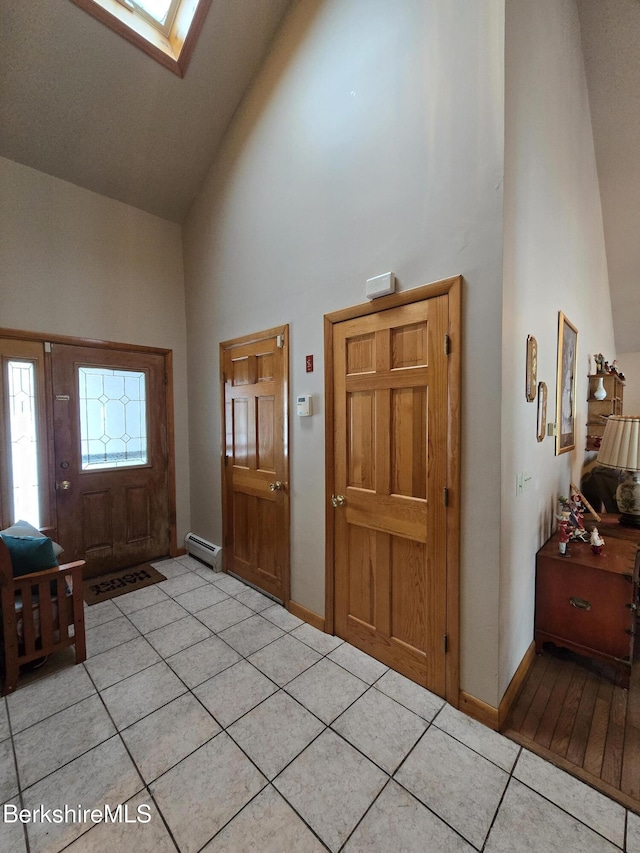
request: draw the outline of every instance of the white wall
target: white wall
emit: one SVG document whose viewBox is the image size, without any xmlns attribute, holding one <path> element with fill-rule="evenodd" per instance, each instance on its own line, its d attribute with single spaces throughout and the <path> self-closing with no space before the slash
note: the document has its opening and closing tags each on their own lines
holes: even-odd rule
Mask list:
<svg viewBox="0 0 640 853">
<path fill-rule="evenodd" d="M 626 380 L 624 389 L 623 412 L 626 415 L 635 415 L 640 416 L 640 352 L 632 353 L 618 353 L 619 368 L 625 375 Z"/>
<path fill-rule="evenodd" d="M 0 327 L 75 336 L 172 349 L 174 354 L 175 422 L 177 498 L 177 522 L 179 545 L 189 527 L 189 491 L 186 374 L 186 335 L 181 231 L 180 226 L 5 159 L 0 159 L 0 270 L 1 292 Z"/>
<path fill-rule="evenodd" d="M 315 417 L 291 420 L 292 599 L 321 614 L 324 610 L 324 496 L 323 313 L 362 302 L 366 278 L 393 269 L 402 290 L 460 273 L 464 275 L 462 614 L 462 688 L 494 705 L 497 699 L 498 606 L 501 326 L 504 0 L 303 0 L 293 7 L 253 88 L 245 100 L 186 223 L 184 235 L 190 390 L 191 502 L 194 531 L 221 542 L 218 342 L 287 322 L 291 324 L 292 394 L 313 393 Z M 315 373 L 304 373 L 305 354 L 315 354 Z"/>
<path fill-rule="evenodd" d="M 594 370 L 593 353 L 615 353 L 598 183 L 576 4 L 574 0 L 512 0 L 506 4 L 504 266 L 502 390 L 502 490 L 500 608 L 500 696 L 504 691 L 533 637 L 535 553 L 551 532 L 557 496 L 568 492 L 570 482 L 578 483 L 585 454 L 587 375 Z M 559 310 L 578 328 L 576 450 L 555 457 L 553 437 L 536 442 L 536 403 L 525 403 L 525 358 L 527 334 L 534 334 L 538 343 L 538 379 L 546 382 L 549 390 L 548 421 L 555 421 L 557 327 Z M 515 498 L 515 478 L 518 471 L 531 473 L 529 490 Z"/>
</svg>

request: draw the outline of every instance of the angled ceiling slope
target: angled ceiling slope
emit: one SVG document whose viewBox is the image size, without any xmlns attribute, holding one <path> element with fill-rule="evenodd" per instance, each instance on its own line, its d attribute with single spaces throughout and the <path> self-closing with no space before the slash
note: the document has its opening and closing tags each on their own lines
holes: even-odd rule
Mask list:
<svg viewBox="0 0 640 853">
<path fill-rule="evenodd" d="M 0 155 L 175 222 L 182 222 L 204 178 L 232 116 L 264 58 L 290 0 L 213 0 L 185 77 L 181 79 L 68 0 L 33 0 L 23 3 L 0 1 Z"/>
<path fill-rule="evenodd" d="M 616 347 L 618 353 L 640 352 L 640 27 L 640 0 L 578 0 L 582 38 L 600 190 Z"/>
</svg>

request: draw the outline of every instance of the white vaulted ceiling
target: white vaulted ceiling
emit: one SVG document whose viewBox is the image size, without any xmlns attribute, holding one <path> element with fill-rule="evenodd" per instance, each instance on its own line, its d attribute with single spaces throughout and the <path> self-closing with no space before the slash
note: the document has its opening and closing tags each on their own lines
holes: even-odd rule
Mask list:
<svg viewBox="0 0 640 853">
<path fill-rule="evenodd" d="M 217 150 L 218 145 L 242 97 L 260 65 L 290 0 L 213 0 L 185 77 L 179 78 L 68 0 L 0 0 L 0 155 L 174 221 L 182 222 Z"/>
<path fill-rule="evenodd" d="M 640 352 L 640 0 L 578 0 L 601 199 L 617 352 Z"/>
</svg>

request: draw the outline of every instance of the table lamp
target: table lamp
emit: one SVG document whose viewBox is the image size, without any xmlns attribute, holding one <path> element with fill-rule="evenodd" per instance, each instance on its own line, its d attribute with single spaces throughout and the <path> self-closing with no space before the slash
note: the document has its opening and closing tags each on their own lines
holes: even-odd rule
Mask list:
<svg viewBox="0 0 640 853">
<path fill-rule="evenodd" d="M 640 527 L 640 416 L 617 416 L 613 415 L 608 417 L 597 459 L 598 464 L 626 472 L 626 477 L 617 487 L 616 498 L 620 515 L 619 522 L 627 526 Z"/>
</svg>

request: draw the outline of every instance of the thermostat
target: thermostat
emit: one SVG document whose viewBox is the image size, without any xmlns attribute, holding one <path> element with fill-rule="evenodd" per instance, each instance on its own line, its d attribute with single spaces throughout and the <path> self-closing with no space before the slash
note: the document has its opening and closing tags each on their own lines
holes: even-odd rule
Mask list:
<svg viewBox="0 0 640 853">
<path fill-rule="evenodd" d="M 301 395 L 296 398 L 297 402 L 297 416 L 304 417 L 312 415 L 312 395 Z"/>
</svg>

